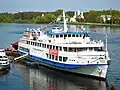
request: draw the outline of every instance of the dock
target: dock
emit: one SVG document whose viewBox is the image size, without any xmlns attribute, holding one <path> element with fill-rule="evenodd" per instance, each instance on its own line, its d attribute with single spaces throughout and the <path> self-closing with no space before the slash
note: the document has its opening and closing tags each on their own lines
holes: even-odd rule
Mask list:
<svg viewBox="0 0 120 90">
<path fill-rule="evenodd" d="M 20 62 L 21 60 L 25 60 L 22 58 L 24 58 L 29 54 L 26 54 L 21 56 L 16 52 L 18 51 L 6 51 L 6 54 L 10 60 L 11 63 L 15 62 L 13 63 Z"/>
</svg>

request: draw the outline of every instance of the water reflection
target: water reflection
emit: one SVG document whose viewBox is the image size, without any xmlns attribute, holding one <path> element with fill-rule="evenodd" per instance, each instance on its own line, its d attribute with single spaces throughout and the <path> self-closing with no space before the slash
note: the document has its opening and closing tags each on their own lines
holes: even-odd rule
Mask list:
<svg viewBox="0 0 120 90">
<path fill-rule="evenodd" d="M 9 71 L 7 70 L 0 70 L 0 76 L 7 75 Z"/>
<path fill-rule="evenodd" d="M 25 68 L 21 67 L 21 71 L 23 75 L 24 79 L 28 84 L 31 90 L 106 90 L 106 83 L 103 81 L 94 80 L 89 78 L 82 77 L 74 75 L 72 75 L 65 73 L 52 70 L 45 67 L 40 66 L 39 69 L 36 69 L 24 67 Z"/>
</svg>

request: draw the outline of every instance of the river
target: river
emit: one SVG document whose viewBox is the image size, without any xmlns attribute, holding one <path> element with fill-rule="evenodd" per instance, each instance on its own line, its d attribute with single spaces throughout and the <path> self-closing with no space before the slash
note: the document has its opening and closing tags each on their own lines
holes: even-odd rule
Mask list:
<svg viewBox="0 0 120 90">
<path fill-rule="evenodd" d="M 112 82 L 113 83 L 114 83 L 117 89 L 118 90 L 120 90 L 120 65 L 119 67 L 120 61 L 120 56 L 119 58 L 120 52 L 120 27 L 107 27 L 93 26 L 95 27 L 87 26 L 83 26 L 91 31 L 95 31 L 91 33 L 93 38 L 97 40 L 98 39 L 105 41 L 105 33 L 109 34 L 108 35 L 108 50 L 110 55 L 111 61 L 108 71 L 107 76 L 107 85 L 105 82 L 91 79 L 90 78 L 67 74 L 67 73 L 60 72 L 41 66 L 39 68 L 35 68 L 24 65 L 18 64 L 11 64 L 11 68 L 9 72 L 3 73 L 1 74 L 0 72 L 0 90 L 106 90 L 107 86 L 110 86 Z M 19 40 L 26 28 L 39 28 L 45 25 L 37 24 L 25 24 L 5 23 L 7 24 L 1 23 L 0 26 L 0 48 L 7 48 L 12 43 Z M 82 26 L 68 25 L 70 26 L 68 26 L 70 30 L 79 30 L 80 27 L 84 27 Z"/>
</svg>

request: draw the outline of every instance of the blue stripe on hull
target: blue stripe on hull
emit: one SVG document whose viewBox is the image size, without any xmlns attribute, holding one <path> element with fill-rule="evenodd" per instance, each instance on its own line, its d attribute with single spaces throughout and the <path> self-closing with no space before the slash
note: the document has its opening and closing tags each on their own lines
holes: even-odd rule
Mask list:
<svg viewBox="0 0 120 90">
<path fill-rule="evenodd" d="M 98 64 L 90 64 L 86 65 L 88 64 L 84 65 L 80 65 L 70 64 L 65 64 L 57 62 L 52 61 L 38 57 L 31 55 L 30 55 L 27 57 L 31 60 L 42 62 L 48 64 L 58 67 L 71 69 L 78 68 L 81 66 L 98 66 Z M 24 53 L 19 51 L 18 54 L 22 54 L 22 55 L 26 53 Z M 99 66 L 106 65 L 108 64 L 99 64 Z"/>
<path fill-rule="evenodd" d="M 32 60 L 41 61 L 45 60 L 44 59 L 34 56 L 30 55 L 27 57 Z"/>
<path fill-rule="evenodd" d="M 55 63 L 56 68 L 57 67 L 60 67 L 65 68 L 65 64 L 59 63 Z"/>
<path fill-rule="evenodd" d="M 67 64 L 66 67 L 67 68 L 79 68 L 81 66 L 79 65 L 71 65 Z"/>
<path fill-rule="evenodd" d="M 47 60 L 44 61 L 44 62 L 51 65 L 55 65 L 54 62 Z"/>
</svg>

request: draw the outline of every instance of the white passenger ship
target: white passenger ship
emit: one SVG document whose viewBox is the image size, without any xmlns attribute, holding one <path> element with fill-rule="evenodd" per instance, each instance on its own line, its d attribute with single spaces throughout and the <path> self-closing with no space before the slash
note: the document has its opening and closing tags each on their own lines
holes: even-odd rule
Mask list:
<svg viewBox="0 0 120 90">
<path fill-rule="evenodd" d="M 41 64 L 52 68 L 79 74 L 89 76 L 105 79 L 106 77 L 108 66 L 109 65 L 108 63 L 110 60 L 109 55 L 107 49 L 107 38 L 106 41 L 106 48 L 101 40 L 97 41 L 91 39 L 90 32 L 83 30 L 75 32 L 69 32 L 67 26 L 65 18 L 65 14 L 63 11 L 64 24 L 64 28 L 62 29 L 55 27 L 52 30 L 48 31 L 44 31 L 32 29 L 25 31 L 23 36 L 21 37 L 19 42 L 18 45 L 18 50 L 19 54 L 27 54 L 29 60 L 37 61 Z"/>
<path fill-rule="evenodd" d="M 0 49 L 0 70 L 2 70 L 10 68 L 10 63 L 8 58 L 5 53 L 5 50 L 4 49 Z"/>
</svg>

